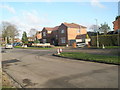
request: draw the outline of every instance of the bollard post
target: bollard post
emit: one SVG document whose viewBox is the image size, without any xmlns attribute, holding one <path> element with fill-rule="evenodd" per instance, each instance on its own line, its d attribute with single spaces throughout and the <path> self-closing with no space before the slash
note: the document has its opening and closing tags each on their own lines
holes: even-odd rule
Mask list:
<svg viewBox="0 0 120 90">
<path fill-rule="evenodd" d="M 105 49 L 104 43 L 102 46 L 103 49 Z"/>
<path fill-rule="evenodd" d="M 59 51 L 60 51 L 61 54 L 62 52 L 62 48 L 61 47 Z"/>
<path fill-rule="evenodd" d="M 58 47 L 57 52 L 57 54 L 60 54 L 60 51 Z"/>
</svg>

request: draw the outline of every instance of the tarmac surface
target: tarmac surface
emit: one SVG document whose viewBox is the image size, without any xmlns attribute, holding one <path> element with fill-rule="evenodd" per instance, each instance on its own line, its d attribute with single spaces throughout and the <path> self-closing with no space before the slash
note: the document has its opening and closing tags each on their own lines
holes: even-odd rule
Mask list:
<svg viewBox="0 0 120 90">
<path fill-rule="evenodd" d="M 118 65 L 111 65 L 107 64 L 90 62 L 75 60 L 68 59 L 56 57 L 52 56 L 53 53 L 57 53 L 55 49 L 45 50 L 25 49 L 17 49 L 13 48 L 15 49 L 6 49 L 4 53 L 2 53 L 2 64 L 3 70 L 7 72 L 11 77 L 23 87 L 26 88 L 118 88 Z M 83 49 L 78 49 L 83 51 L 85 50 Z M 70 50 L 73 51 L 75 50 Z"/>
</svg>

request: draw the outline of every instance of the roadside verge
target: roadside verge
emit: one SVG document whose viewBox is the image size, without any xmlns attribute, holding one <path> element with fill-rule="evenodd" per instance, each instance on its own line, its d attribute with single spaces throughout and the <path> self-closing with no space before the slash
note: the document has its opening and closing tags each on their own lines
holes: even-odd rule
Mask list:
<svg viewBox="0 0 120 90">
<path fill-rule="evenodd" d="M 74 55 L 73 57 L 68 55 L 63 55 L 63 53 L 61 54 L 57 55 L 59 54 L 52 54 L 52 55 L 57 57 L 70 59 L 73 60 L 78 60 L 91 62 L 102 63 L 107 64 L 120 65 L 119 60 L 119 58 L 115 58 L 117 59 L 116 62 L 112 62 L 111 60 L 107 61 L 103 60 L 98 60 L 96 57 L 96 59 L 92 57 L 90 60 L 90 58 L 86 59 L 87 58 L 80 57 L 80 55 L 75 57 Z M 88 57 L 90 56 L 85 56 Z M 103 58 L 102 55 L 101 57 Z M 66 52 L 65 51 L 65 53 L 66 53 Z M 96 55 L 95 54 L 95 56 L 96 56 Z M 97 56 L 98 56 L 98 55 L 97 54 Z M 93 58 L 93 59 L 92 60 L 92 58 Z M 109 57 L 109 59 L 110 59 L 110 58 Z M 117 61 L 118 61 L 118 62 L 117 63 Z"/>
<path fill-rule="evenodd" d="M 23 88 L 18 82 L 5 71 L 3 69 L 2 74 L 2 90 L 6 89 L 17 90 L 17 88 Z"/>
</svg>

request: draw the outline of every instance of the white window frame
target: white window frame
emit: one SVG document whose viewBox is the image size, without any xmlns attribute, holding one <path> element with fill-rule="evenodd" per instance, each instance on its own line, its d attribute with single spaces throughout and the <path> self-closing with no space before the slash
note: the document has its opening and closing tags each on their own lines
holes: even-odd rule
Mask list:
<svg viewBox="0 0 120 90">
<path fill-rule="evenodd" d="M 66 38 L 65 37 L 61 37 L 61 43 L 66 43 Z"/>
<path fill-rule="evenodd" d="M 65 30 L 63 29 L 62 28 L 61 33 L 65 33 Z"/>
<path fill-rule="evenodd" d="M 48 31 L 48 33 L 51 33 L 53 31 Z"/>
<path fill-rule="evenodd" d="M 58 35 L 56 35 L 56 38 L 58 38 Z"/>
<path fill-rule="evenodd" d="M 43 36 L 46 36 L 46 32 L 43 32 Z"/>
<path fill-rule="evenodd" d="M 45 39 L 43 39 L 43 43 L 46 43 L 47 40 Z"/>
</svg>

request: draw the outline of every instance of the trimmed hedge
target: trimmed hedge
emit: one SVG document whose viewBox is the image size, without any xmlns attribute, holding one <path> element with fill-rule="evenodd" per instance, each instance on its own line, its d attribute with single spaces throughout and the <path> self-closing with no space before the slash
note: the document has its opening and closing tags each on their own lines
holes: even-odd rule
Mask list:
<svg viewBox="0 0 120 90">
<path fill-rule="evenodd" d="M 99 44 L 101 47 L 104 43 L 105 46 L 119 46 L 120 45 L 119 41 L 120 43 L 120 35 L 118 34 L 114 34 L 112 35 L 99 35 L 98 38 Z M 97 36 L 92 36 L 91 39 L 91 44 L 92 46 L 96 46 L 97 42 L 96 44 L 97 40 Z"/>
</svg>

